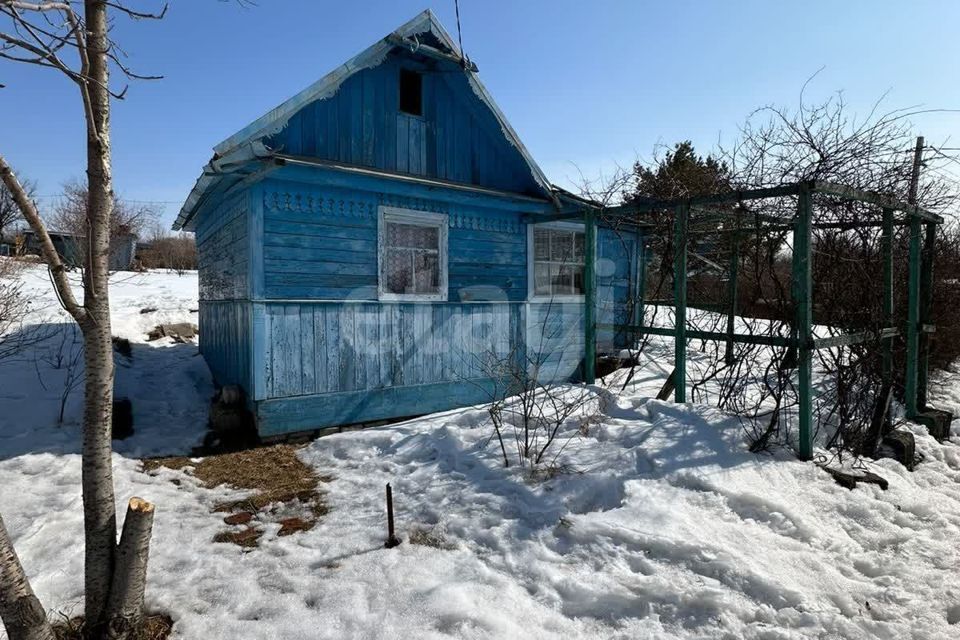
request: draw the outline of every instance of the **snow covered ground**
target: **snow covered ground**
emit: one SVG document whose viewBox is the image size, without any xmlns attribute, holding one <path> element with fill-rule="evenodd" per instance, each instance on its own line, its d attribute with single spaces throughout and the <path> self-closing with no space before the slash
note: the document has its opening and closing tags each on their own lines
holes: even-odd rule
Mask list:
<svg viewBox="0 0 960 640">
<path fill-rule="evenodd" d="M 271 528 L 253 551 L 209 542 L 225 525 L 210 509 L 216 502 L 237 497 L 236 490 L 203 488 L 187 473 L 164 469 L 145 475 L 136 457 L 150 453 L 186 451 L 201 437 L 212 383 L 195 346 L 146 341 L 145 332 L 160 320 L 189 321 L 196 306 L 196 276 L 154 273 L 116 276 L 112 289 L 115 333 L 134 342 L 133 357 L 118 373 L 118 387 L 133 399 L 137 434 L 117 447 L 115 459 L 118 506 L 135 494 L 158 504 L 147 606 L 171 614 L 177 638 L 956 638 L 960 630 L 960 436 L 942 445 L 914 428 L 924 460 L 912 474 L 888 459 L 872 466 L 891 483 L 887 492 L 868 484 L 849 492 L 812 464 L 798 462 L 786 454 L 748 454 L 737 422 L 708 407 L 651 401 L 667 373 L 664 360 L 653 358 L 625 393 L 614 380 L 591 391 L 597 418 L 585 429 L 566 427 L 558 472 L 534 478 L 516 468 L 505 469 L 483 408 L 456 410 L 391 426 L 321 438 L 302 450 L 302 459 L 333 480 L 325 485 L 330 512 L 313 530 L 282 538 Z M 82 609 L 82 519 L 77 428 L 79 393 L 63 426 L 56 426 L 57 370 L 41 370 L 47 390 L 42 389 L 33 362 L 0 363 L 0 508 L 40 598 L 49 609 L 71 615 Z M 384 483 L 393 483 L 402 546 L 385 550 Z M 939 406 L 960 411 L 960 372 L 944 374 L 937 388 Z M 22 277 L 48 301 L 33 313 L 48 319 L 55 311 L 43 270 L 32 268 Z M 428 544 L 410 544 L 410 534 Z"/>
</svg>

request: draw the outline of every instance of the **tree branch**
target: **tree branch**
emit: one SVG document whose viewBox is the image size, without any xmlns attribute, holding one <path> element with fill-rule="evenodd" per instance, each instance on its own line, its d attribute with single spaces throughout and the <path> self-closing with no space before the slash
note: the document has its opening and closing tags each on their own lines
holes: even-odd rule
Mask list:
<svg viewBox="0 0 960 640">
<path fill-rule="evenodd" d="M 57 292 L 65 310 L 69 312 L 79 324 L 83 325 L 87 318 L 86 310 L 78 303 L 74 295 L 67 276 L 66 268 L 56 250 L 34 203 L 30 200 L 26 191 L 3 156 L 0 154 L 0 179 L 7 188 L 13 195 L 15 201 L 22 214 L 38 237 L 43 256 L 47 263 Z"/>
</svg>

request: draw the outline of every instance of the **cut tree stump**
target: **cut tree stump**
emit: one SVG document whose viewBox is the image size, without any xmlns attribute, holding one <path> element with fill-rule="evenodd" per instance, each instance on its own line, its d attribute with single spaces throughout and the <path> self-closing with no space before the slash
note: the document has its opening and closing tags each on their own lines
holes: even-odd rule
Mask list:
<svg viewBox="0 0 960 640">
<path fill-rule="evenodd" d="M 107 622 L 109 637 L 123 639 L 136 637 L 143 625 L 144 600 L 149 552 L 155 509 L 153 504 L 137 497 L 130 499 L 119 542 L 116 552 L 116 561 L 108 606 L 109 618 Z"/>
</svg>

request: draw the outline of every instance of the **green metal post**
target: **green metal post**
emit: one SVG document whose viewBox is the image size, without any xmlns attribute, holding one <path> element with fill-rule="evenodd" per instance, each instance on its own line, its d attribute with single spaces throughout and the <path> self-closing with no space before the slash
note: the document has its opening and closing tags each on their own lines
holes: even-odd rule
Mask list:
<svg viewBox="0 0 960 640">
<path fill-rule="evenodd" d="M 920 281 L 920 311 L 919 316 L 921 325 L 931 324 L 931 314 L 933 282 L 933 266 L 935 253 L 936 223 L 928 222 L 925 226 L 925 233 Z M 925 331 L 920 333 L 917 393 L 917 402 L 919 410 L 924 411 L 927 406 L 927 395 L 930 342 L 930 335 Z"/>
<path fill-rule="evenodd" d="M 596 243 L 597 236 L 596 229 L 596 213 L 591 209 L 586 209 L 584 215 L 585 226 L 584 251 L 585 255 L 584 278 L 583 284 L 584 288 L 584 380 L 586 384 L 594 384 L 596 380 L 595 370 L 596 360 Z"/>
<path fill-rule="evenodd" d="M 680 403 L 686 402 L 686 312 L 687 280 L 687 221 L 689 210 L 689 203 L 676 206 L 674 217 L 674 291 L 675 313 L 674 377 L 675 387 L 674 396 L 675 402 Z"/>
<path fill-rule="evenodd" d="M 920 310 L 920 273 L 921 269 L 920 244 L 920 219 L 916 216 L 910 216 L 909 269 L 908 294 L 907 298 L 908 312 L 907 341 L 907 367 L 905 377 L 905 401 L 907 418 L 914 418 L 918 413 L 918 396 L 917 392 Z"/>
<path fill-rule="evenodd" d="M 808 460 L 813 457 L 813 440 L 812 417 L 813 412 L 812 381 L 812 319 L 811 244 L 812 202 L 810 188 L 806 184 L 800 190 L 797 217 L 794 231 L 793 292 L 796 313 L 795 325 L 798 341 L 798 354 L 799 454 L 801 459 Z"/>
<path fill-rule="evenodd" d="M 883 269 L 882 298 L 884 328 L 892 327 L 894 323 L 893 253 L 893 223 L 894 213 L 892 209 L 887 208 L 883 210 L 883 223 L 881 240 Z M 893 366 L 893 353 L 894 337 L 883 338 L 883 361 L 882 365 L 883 383 L 892 384 Z"/>
<path fill-rule="evenodd" d="M 727 296 L 728 300 L 728 313 L 726 330 L 728 338 L 726 339 L 724 361 L 728 366 L 734 364 L 734 347 L 735 319 L 738 312 L 738 274 L 740 258 L 740 215 L 738 211 L 737 218 L 737 227 L 731 240 L 733 244 L 731 251 L 729 267 Z"/>
</svg>

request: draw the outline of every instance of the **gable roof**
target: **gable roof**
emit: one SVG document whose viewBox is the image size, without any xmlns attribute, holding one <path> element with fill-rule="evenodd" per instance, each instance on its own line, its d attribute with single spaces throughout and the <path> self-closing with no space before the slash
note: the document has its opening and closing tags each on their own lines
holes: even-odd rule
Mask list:
<svg viewBox="0 0 960 640">
<path fill-rule="evenodd" d="M 173 226 L 176 231 L 188 224 L 207 192 L 229 169 L 271 155 L 261 140 L 281 131 L 295 114 L 310 103 L 333 96 L 344 82 L 359 71 L 377 66 L 383 62 L 391 50 L 402 47 L 459 62 L 474 93 L 487 106 L 498 122 L 505 138 L 518 150 L 537 185 L 542 189 L 545 196 L 556 202 L 555 190 L 477 76 L 475 64 L 465 59 L 456 43 L 439 22 L 431 10 L 427 9 L 365 50 L 214 147 L 214 156 L 206 166 L 187 198 Z"/>
</svg>

